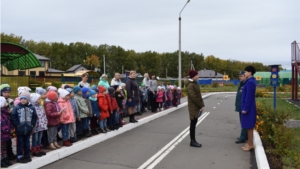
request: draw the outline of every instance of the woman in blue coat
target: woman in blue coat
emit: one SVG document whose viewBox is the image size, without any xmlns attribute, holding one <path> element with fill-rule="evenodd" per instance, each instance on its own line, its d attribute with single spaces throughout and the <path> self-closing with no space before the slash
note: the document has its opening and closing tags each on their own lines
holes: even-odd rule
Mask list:
<svg viewBox="0 0 300 169">
<path fill-rule="evenodd" d="M 253 149 L 254 148 L 253 139 L 253 130 L 255 126 L 256 120 L 256 114 L 257 116 L 256 107 L 255 95 L 256 89 L 256 81 L 254 77 L 252 76 L 254 75 L 256 71 L 254 67 L 252 66 L 247 66 L 245 69 L 245 76 L 247 79 L 242 90 L 242 128 L 243 128 L 247 129 L 248 135 L 248 139 L 247 143 L 241 148 L 245 151 L 249 151 Z"/>
</svg>

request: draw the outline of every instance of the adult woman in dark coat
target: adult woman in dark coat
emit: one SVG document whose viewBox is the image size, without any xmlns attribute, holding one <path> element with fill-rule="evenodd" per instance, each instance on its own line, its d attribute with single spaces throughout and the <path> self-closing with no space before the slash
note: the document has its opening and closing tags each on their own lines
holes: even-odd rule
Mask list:
<svg viewBox="0 0 300 169">
<path fill-rule="evenodd" d="M 135 78 L 136 78 L 136 71 L 132 71 L 134 70 L 130 71 L 130 74 L 126 82 L 127 100 L 126 104 L 128 108 L 128 112 L 130 120 L 129 121 L 130 123 L 134 123 L 138 122 L 134 117 L 135 106 L 137 103 L 138 105 L 140 100 L 139 97 L 139 88 L 138 83 Z"/>
<path fill-rule="evenodd" d="M 248 139 L 247 143 L 241 148 L 245 151 L 249 151 L 253 149 L 254 148 L 253 139 L 253 130 L 255 126 L 256 120 L 256 114 L 257 116 L 256 107 L 255 95 L 256 89 L 256 82 L 254 77 L 252 76 L 254 75 L 256 71 L 254 67 L 252 66 L 247 66 L 245 69 L 245 76 L 247 79 L 245 82 L 242 93 L 242 128 L 247 129 L 248 133 Z"/>
</svg>

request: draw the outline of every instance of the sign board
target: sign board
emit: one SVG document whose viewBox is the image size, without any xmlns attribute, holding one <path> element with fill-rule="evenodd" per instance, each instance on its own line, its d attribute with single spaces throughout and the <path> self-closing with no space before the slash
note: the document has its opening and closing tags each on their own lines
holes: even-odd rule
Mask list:
<svg viewBox="0 0 300 169">
<path fill-rule="evenodd" d="M 261 81 L 261 76 L 256 76 L 256 80 L 258 81 Z"/>
<path fill-rule="evenodd" d="M 277 87 L 279 84 L 279 65 L 271 65 L 271 77 L 270 75 L 271 80 L 271 84 L 273 87 Z"/>
<path fill-rule="evenodd" d="M 229 80 L 228 75 L 223 75 L 223 80 Z"/>
</svg>

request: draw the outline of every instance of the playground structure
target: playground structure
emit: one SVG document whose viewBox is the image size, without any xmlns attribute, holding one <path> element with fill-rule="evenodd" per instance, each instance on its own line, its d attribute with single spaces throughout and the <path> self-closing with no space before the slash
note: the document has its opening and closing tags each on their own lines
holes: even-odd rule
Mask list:
<svg viewBox="0 0 300 169">
<path fill-rule="evenodd" d="M 292 100 L 298 100 L 298 91 L 299 87 L 298 80 L 298 76 L 300 76 L 300 49 L 297 42 L 295 40 L 291 45 L 291 56 L 292 74 Z"/>
</svg>

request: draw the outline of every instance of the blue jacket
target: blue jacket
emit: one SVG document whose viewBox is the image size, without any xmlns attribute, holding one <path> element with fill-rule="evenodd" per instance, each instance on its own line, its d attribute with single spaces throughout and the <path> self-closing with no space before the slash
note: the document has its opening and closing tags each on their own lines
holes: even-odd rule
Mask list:
<svg viewBox="0 0 300 169">
<path fill-rule="evenodd" d="M 242 128 L 251 129 L 253 129 L 255 125 L 256 121 L 256 114 L 257 116 L 256 107 L 256 99 L 255 101 L 256 95 L 256 81 L 254 77 L 250 77 L 252 78 L 247 79 L 243 87 L 242 96 L 242 111 L 245 111 L 246 113 L 247 114 L 242 114 L 242 118 L 241 116 L 242 122 Z"/>
<path fill-rule="evenodd" d="M 13 125 L 16 129 L 16 134 L 19 135 L 26 135 L 31 134 L 32 131 L 36 124 L 37 120 L 37 114 L 35 109 L 33 105 L 29 104 L 25 105 L 23 105 L 20 103 L 16 106 L 15 106 L 10 116 L 11 121 Z"/>
<path fill-rule="evenodd" d="M 101 117 L 100 116 L 100 110 L 98 105 L 98 101 L 96 100 L 97 101 L 91 100 L 90 99 L 92 110 L 92 117 L 96 117 L 94 115 L 95 113 L 97 118 Z"/>
<path fill-rule="evenodd" d="M 242 92 L 244 84 L 244 82 L 240 82 L 239 86 L 238 86 L 236 98 L 235 103 L 235 111 L 237 112 L 241 112 L 241 106 L 242 96 Z"/>
</svg>

